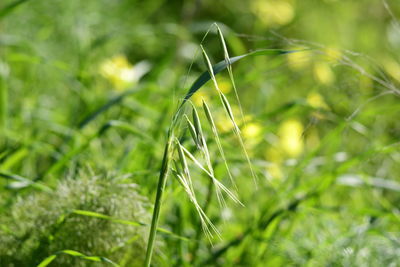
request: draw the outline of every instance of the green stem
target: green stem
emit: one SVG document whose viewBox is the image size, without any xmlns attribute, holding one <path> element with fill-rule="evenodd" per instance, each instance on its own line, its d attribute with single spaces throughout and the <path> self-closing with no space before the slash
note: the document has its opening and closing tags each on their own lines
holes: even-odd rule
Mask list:
<svg viewBox="0 0 400 267">
<path fill-rule="evenodd" d="M 149 235 L 147 248 L 145 262 L 145 267 L 149 267 L 151 263 L 151 260 L 158 223 L 160 211 L 162 203 L 162 197 L 165 187 L 168 175 L 169 166 L 170 162 L 170 152 L 172 141 L 173 140 L 172 135 L 169 135 L 168 141 L 166 144 L 163 157 L 160 173 L 157 189 L 156 197 L 152 219 L 150 231 Z"/>
<path fill-rule="evenodd" d="M 183 110 L 183 104 L 180 104 L 172 119 L 170 127 L 168 131 L 168 140 L 165 147 L 158 183 L 156 196 L 152 218 L 151 226 L 148 241 L 145 262 L 145 267 L 149 267 L 151 263 L 152 254 L 153 252 L 158 223 L 162 202 L 162 196 L 165 189 L 169 168 L 171 157 L 172 146 L 174 138 L 174 131 L 175 127 L 179 124 L 179 119 L 181 114 Z"/>
<path fill-rule="evenodd" d="M 0 74 L 0 132 L 6 129 L 7 117 L 7 113 L 8 95 L 5 78 Z"/>
</svg>

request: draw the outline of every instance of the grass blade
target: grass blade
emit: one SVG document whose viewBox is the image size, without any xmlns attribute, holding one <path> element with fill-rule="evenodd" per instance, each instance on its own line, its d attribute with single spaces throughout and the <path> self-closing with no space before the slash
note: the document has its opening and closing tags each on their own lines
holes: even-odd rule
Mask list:
<svg viewBox="0 0 400 267">
<path fill-rule="evenodd" d="M 44 267 L 49 265 L 58 255 L 63 254 L 71 256 L 80 258 L 84 260 L 95 262 L 106 262 L 114 266 L 120 266 L 107 258 L 99 256 L 89 256 L 77 251 L 73 250 L 66 249 L 66 250 L 59 251 L 50 256 L 46 258 L 40 263 L 39 263 L 38 267 Z"/>
<path fill-rule="evenodd" d="M 88 137 L 79 145 L 74 147 L 63 155 L 46 170 L 42 177 L 37 178 L 37 180 L 48 176 L 58 171 L 68 164 L 71 159 L 72 159 L 87 148 L 93 140 L 100 137 L 107 132 L 108 129 L 114 127 L 118 129 L 125 130 L 140 138 L 145 141 L 150 142 L 154 141 L 152 138 L 143 133 L 144 132 L 123 121 L 112 120 L 102 125 L 97 132 Z"/>
<path fill-rule="evenodd" d="M 7 118 L 8 106 L 8 91 L 5 79 L 5 75 L 2 74 L 0 68 L 0 133 L 4 130 L 6 129 Z"/>
<path fill-rule="evenodd" d="M 40 263 L 39 264 L 37 267 L 45 267 L 49 265 L 57 256 L 58 255 L 52 255 L 46 258 Z"/>
<path fill-rule="evenodd" d="M 134 89 L 128 90 L 118 95 L 110 100 L 106 103 L 95 110 L 82 119 L 78 125 L 78 128 L 81 129 L 85 127 L 86 125 L 113 106 L 120 103 L 126 97 L 136 92 L 140 89 L 136 88 Z"/>
<path fill-rule="evenodd" d="M 115 223 L 133 226 L 138 227 L 148 226 L 149 225 L 142 222 L 127 220 L 115 218 L 112 217 L 107 215 L 91 211 L 83 210 L 74 210 L 70 213 L 73 214 L 101 219 L 108 220 Z M 164 228 L 159 227 L 158 226 L 157 231 L 185 241 L 189 241 L 189 239 L 185 237 L 181 236 L 178 235 Z"/>
<path fill-rule="evenodd" d="M 301 50 L 293 50 L 273 49 L 264 49 L 255 51 L 242 55 L 228 58 L 230 63 L 229 65 L 225 60 L 221 61 L 216 64 L 212 66 L 212 71 L 215 76 L 220 72 L 227 68 L 228 66 L 240 60 L 250 56 L 274 55 L 281 55 L 296 52 L 303 51 Z M 190 88 L 181 104 L 181 106 L 195 93 L 207 82 L 211 79 L 211 75 L 210 75 L 209 71 L 205 71 L 199 76 Z"/>
<path fill-rule="evenodd" d="M 107 215 L 91 211 L 83 210 L 73 210 L 71 213 L 73 214 L 80 215 L 88 217 L 92 217 L 96 218 L 103 219 L 118 223 L 123 224 L 139 227 L 137 226 L 146 226 L 146 224 L 139 222 L 126 220 L 118 219 L 112 217 Z"/>
<path fill-rule="evenodd" d="M 29 1 L 30 0 L 17 0 L 7 5 L 2 9 L 0 11 L 0 19 L 2 19 L 9 14 L 16 8 L 22 4 Z"/>
<path fill-rule="evenodd" d="M 29 187 L 31 187 L 44 191 L 48 192 L 52 192 L 53 190 L 49 187 L 41 183 L 36 182 L 21 176 L 13 174 L 3 173 L 5 172 L 0 172 L 0 177 L 4 178 L 8 180 L 12 180 L 15 181 L 7 185 L 7 188 L 12 189 L 21 189 Z"/>
</svg>

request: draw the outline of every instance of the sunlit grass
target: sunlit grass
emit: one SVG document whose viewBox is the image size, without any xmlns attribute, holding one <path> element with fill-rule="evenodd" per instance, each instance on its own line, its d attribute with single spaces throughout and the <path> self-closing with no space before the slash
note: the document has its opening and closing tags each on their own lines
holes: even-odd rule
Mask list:
<svg viewBox="0 0 400 267">
<path fill-rule="evenodd" d="M 348 266 L 397 266 L 399 262 L 399 237 L 398 194 L 400 190 L 399 125 L 399 4 L 395 1 L 317 1 L 307 0 L 206 2 L 146 1 L 48 1 L 4 0 L 0 5 L 0 266 L 89 266 L 99 264 L 125 266 Z"/>
</svg>

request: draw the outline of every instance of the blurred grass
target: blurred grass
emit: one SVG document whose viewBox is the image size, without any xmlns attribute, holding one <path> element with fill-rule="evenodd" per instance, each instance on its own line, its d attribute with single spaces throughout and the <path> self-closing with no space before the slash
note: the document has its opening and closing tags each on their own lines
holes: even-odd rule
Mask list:
<svg viewBox="0 0 400 267">
<path fill-rule="evenodd" d="M 245 146 L 259 180 L 256 191 L 248 166 L 217 93 L 210 81 L 191 97 L 193 104 L 200 109 L 203 98 L 212 111 L 221 144 L 214 140 L 213 129 L 204 122 L 203 128 L 216 178 L 227 185 L 231 184 L 226 162 L 237 185 L 239 198 L 246 206 L 241 207 L 227 200 L 227 206 L 221 209 L 216 198 L 209 196 L 210 186 L 206 176 L 189 164 L 198 201 L 223 237 L 211 246 L 200 229 L 198 216 L 176 179 L 168 180 L 160 220 L 160 227 L 190 241 L 166 234 L 157 236 L 157 266 L 279 266 L 294 265 L 317 266 L 395 266 L 399 264 L 399 225 L 400 121 L 399 87 L 400 79 L 400 4 L 396 1 L 281 0 L 277 1 L 166 1 L 162 0 L 74 1 L 15 1 L 5 0 L 0 3 L 0 213 L 0 236 L 11 243 L 0 242 L 0 266 L 16 266 L 23 261 L 36 264 L 62 250 L 78 251 L 83 255 L 105 257 L 122 266 L 130 265 L 130 253 L 136 241 L 131 229 L 85 218 L 92 223 L 104 225 L 103 238 L 121 249 L 113 251 L 99 239 L 89 246 L 83 232 L 73 230 L 84 226 L 84 218 L 79 219 L 79 225 L 62 226 L 57 234 L 67 240 L 56 239 L 52 244 L 51 235 L 33 227 L 32 222 L 45 215 L 50 218 L 43 227 L 55 224 L 57 206 L 73 206 L 68 208 L 103 214 L 102 210 L 117 201 L 110 209 L 128 220 L 142 200 L 129 199 L 131 194 L 139 194 L 153 201 L 168 127 L 174 111 L 198 76 L 208 71 L 198 46 L 202 43 L 211 62 L 225 62 L 226 56 L 217 31 L 213 30 L 202 40 L 212 23 L 217 22 L 224 36 L 229 57 L 233 57 L 262 49 L 297 50 L 309 47 L 307 51 L 274 57 L 268 56 L 250 57 L 231 66 L 235 85 L 229 72 L 221 71 L 216 78 L 219 88 L 228 99 L 234 116 L 240 118 L 241 113 L 235 94 L 236 86 L 243 111 L 243 122 L 237 120 Z M 96 174 L 124 178 L 106 179 L 92 191 L 70 196 L 65 203 L 55 203 L 63 199 L 52 192 L 65 183 L 83 183 Z M 86 194 L 94 194 L 107 201 L 99 203 L 85 202 L 85 208 L 74 206 Z M 139 185 L 135 190 L 125 189 L 121 197 L 112 194 L 121 183 Z M 137 220 L 149 226 L 151 206 L 144 204 L 143 216 Z M 179 140 L 192 153 L 196 153 L 189 135 Z M 69 259 L 67 255 L 59 255 L 48 266 L 58 266 Z M 72 264 L 86 266 L 91 263 L 71 257 Z M 24 240 L 20 234 L 29 228 L 33 238 Z M 121 244 L 115 237 L 127 232 L 127 242 Z M 147 230 L 140 234 L 140 240 L 147 240 Z M 32 199 L 43 202 L 42 206 L 29 203 Z M 17 255 L 18 246 L 26 248 L 22 254 Z M 225 158 L 220 157 L 219 144 L 223 148 Z M 199 112 L 200 121 L 207 121 L 206 116 Z"/>
</svg>

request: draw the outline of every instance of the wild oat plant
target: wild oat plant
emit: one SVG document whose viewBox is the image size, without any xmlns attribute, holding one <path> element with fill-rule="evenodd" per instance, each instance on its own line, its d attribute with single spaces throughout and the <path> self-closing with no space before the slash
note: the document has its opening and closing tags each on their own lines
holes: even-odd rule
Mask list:
<svg viewBox="0 0 400 267">
<path fill-rule="evenodd" d="M 388 25 L 377 2 L 361 4 L 362 1 L 294 1 L 251 1 L 248 17 L 252 23 L 235 22 L 232 27 L 247 34 L 237 34 L 226 25 L 212 25 L 211 30 L 202 20 L 211 14 L 230 24 L 245 13 L 246 3 L 216 4 L 212 1 L 201 1 L 202 21 L 185 17 L 192 1 L 111 1 L 45 1 L 8 0 L 0 4 L 1 30 L 7 29 L 8 33 L 0 32 L 0 165 L 1 192 L 0 203 L 0 266 L 220 266 L 399 266 L 399 260 L 399 153 L 399 65 L 394 53 L 387 53 L 386 45 L 379 40 Z M 350 30 L 340 43 L 352 44 L 355 36 L 361 35 L 351 48 L 361 51 L 380 50 L 390 56 L 382 68 L 361 54 L 279 36 L 280 28 L 267 34 L 263 29 L 277 26 L 269 23 L 283 23 L 281 14 L 294 23 L 284 29 L 288 36 L 318 40 L 326 36 L 325 44 L 341 39 L 327 31 L 340 24 L 340 32 Z M 399 24 L 386 3 L 382 1 L 391 16 L 390 41 L 399 48 Z M 234 75 L 233 66 L 242 59 L 269 55 L 288 55 L 275 60 L 270 57 L 253 59 Z M 118 177 L 89 175 L 81 172 L 82 166 L 90 166 L 96 174 L 114 170 Z M 181 79 L 191 79 L 192 66 L 204 71 L 188 89 Z M 184 88 L 177 105 L 172 100 L 175 88 Z M 252 109 L 252 117 L 244 114 L 238 92 L 243 96 L 243 106 Z M 206 33 L 193 58 L 199 32 Z M 328 20 L 330 26 L 313 24 L 316 18 Z M 349 12 L 364 6 L 374 12 Z M 249 50 L 255 47 L 278 47 L 283 49 Z M 141 195 L 151 196 L 157 189 L 153 204 Z M 225 42 L 225 36 L 231 50 L 238 56 L 230 56 Z M 213 63 L 213 54 L 221 55 L 221 62 Z M 205 39 L 212 30 L 216 40 Z M 364 26 L 341 24 L 357 21 Z M 382 20 L 376 28 L 373 23 L 379 16 Z M 310 20 L 308 7 L 315 9 Z M 258 28 L 258 21 L 269 24 Z M 220 128 L 223 122 L 231 131 Z M 133 175 L 127 178 L 118 176 L 127 173 Z M 216 51 L 213 41 L 220 41 Z M 215 78 L 225 71 L 226 76 Z"/>
<path fill-rule="evenodd" d="M 215 75 L 227 68 L 229 74 L 230 80 L 234 89 L 237 102 L 240 108 L 240 112 L 243 120 L 243 114 L 237 92 L 232 70 L 232 64 L 237 61 L 248 56 L 271 55 L 276 55 L 289 53 L 289 51 L 281 50 L 261 50 L 249 53 L 244 55 L 231 58 L 228 53 L 223 34 L 217 24 L 212 24 L 215 28 L 222 48 L 224 53 L 224 60 L 214 65 L 213 66 L 203 46 L 200 43 L 200 48 L 204 63 L 207 69 L 194 83 L 179 105 L 173 117 L 167 136 L 167 142 L 165 147 L 163 160 L 161 168 L 148 243 L 145 266 L 150 266 L 155 237 L 162 203 L 162 198 L 169 172 L 171 172 L 185 191 L 190 201 L 194 206 L 200 219 L 201 227 L 211 243 L 214 236 L 220 237 L 219 231 L 208 217 L 199 203 L 196 197 L 196 191 L 193 186 L 193 179 L 190 173 L 188 161 L 192 162 L 194 166 L 201 170 L 211 180 L 219 204 L 221 208 L 225 207 L 225 197 L 229 198 L 238 204 L 243 205 L 238 198 L 236 190 L 232 191 L 215 177 L 211 158 L 206 141 L 207 139 L 202 129 L 202 123 L 196 107 L 191 103 L 192 122 L 185 112 L 186 105 L 190 102 L 190 97 L 198 91 L 207 81 L 211 80 L 220 100 L 220 104 L 225 111 L 225 115 L 231 123 L 233 132 L 237 139 L 248 164 L 250 172 L 249 177 L 253 178 L 255 189 L 257 186 L 257 176 L 253 168 L 237 123 L 230 103 L 225 95 L 220 89 L 217 81 Z M 236 186 L 223 150 L 211 110 L 206 101 L 202 100 L 202 104 L 204 115 L 207 119 L 208 126 L 212 129 L 213 137 L 215 141 L 231 182 L 231 187 L 235 189 Z M 195 149 L 199 152 L 199 156 L 194 155 L 194 152 L 190 152 L 183 142 L 186 133 L 181 129 L 188 129 Z M 203 39 L 208 35 L 208 31 Z"/>
</svg>

